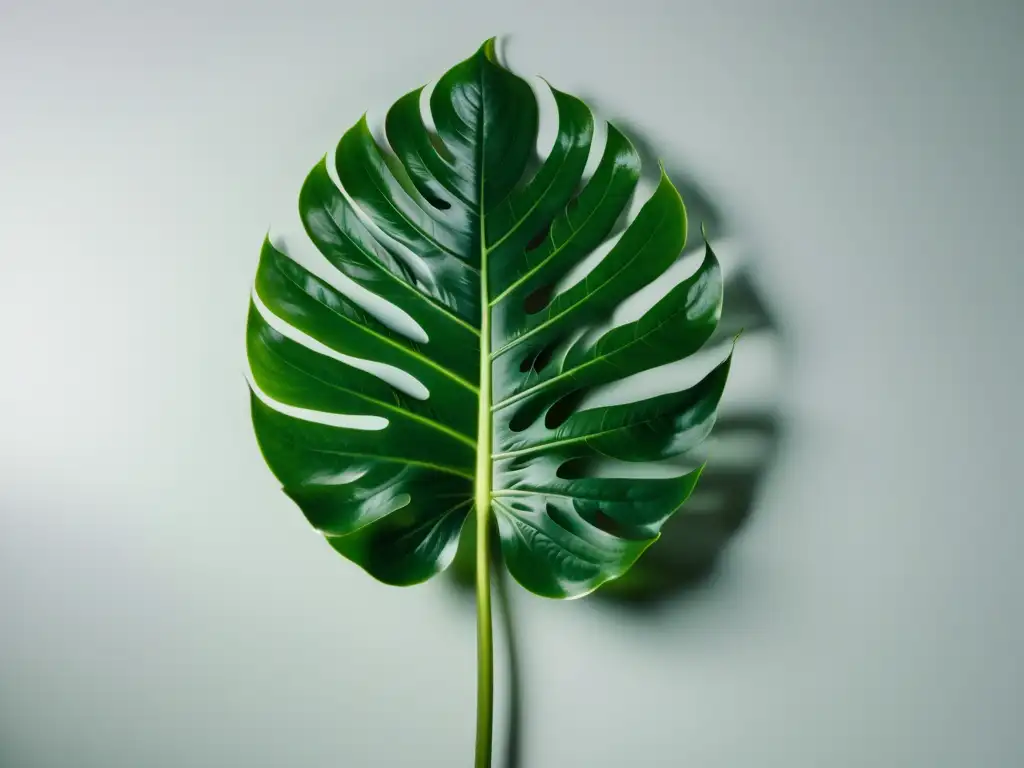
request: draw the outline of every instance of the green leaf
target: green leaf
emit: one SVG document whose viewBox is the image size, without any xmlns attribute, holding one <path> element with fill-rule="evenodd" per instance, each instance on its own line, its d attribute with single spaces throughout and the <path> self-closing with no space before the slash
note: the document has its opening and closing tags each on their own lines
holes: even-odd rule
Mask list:
<svg viewBox="0 0 1024 768">
<path fill-rule="evenodd" d="M 627 571 L 691 494 L 703 468 L 677 477 L 641 480 L 600 476 L 593 469 L 594 460 L 652 462 L 683 454 L 700 444 L 712 429 L 732 355 L 689 389 L 618 405 L 588 406 L 585 396 L 636 373 L 684 359 L 703 347 L 718 325 L 722 304 L 722 274 L 710 245 L 698 270 L 633 322 L 601 332 L 620 303 L 659 277 L 677 260 L 687 239 L 687 217 L 682 199 L 664 172 L 648 201 L 586 277 L 560 293 L 554 288 L 610 237 L 636 191 L 641 163 L 631 143 L 612 126 L 593 175 L 584 177 L 596 125 L 587 105 L 553 88 L 558 132 L 551 153 L 532 171 L 539 121 L 538 103 L 528 83 L 498 64 L 491 42 L 443 75 L 429 95 L 430 128 L 424 121 L 420 88 L 397 100 L 385 117 L 386 149 L 377 142 L 364 117 L 343 135 L 334 153 L 313 167 L 299 194 L 299 212 L 311 242 L 348 281 L 405 311 L 420 333 L 395 330 L 360 299 L 313 274 L 266 241 L 260 258 L 247 332 L 253 426 L 265 459 L 286 492 L 337 551 L 383 582 L 400 585 L 422 582 L 450 565 L 474 507 L 494 518 L 504 563 L 518 583 L 541 596 L 579 597 Z"/>
</svg>

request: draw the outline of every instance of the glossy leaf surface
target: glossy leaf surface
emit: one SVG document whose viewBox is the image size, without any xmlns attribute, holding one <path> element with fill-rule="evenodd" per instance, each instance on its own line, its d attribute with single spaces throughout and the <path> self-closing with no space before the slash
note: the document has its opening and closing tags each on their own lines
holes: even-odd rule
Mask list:
<svg viewBox="0 0 1024 768">
<path fill-rule="evenodd" d="M 396 101 L 385 118 L 386 147 L 361 119 L 308 175 L 298 199 L 305 230 L 319 251 L 349 281 L 401 309 L 420 329 L 415 335 L 383 322 L 354 291 L 342 291 L 296 263 L 267 240 L 263 246 L 248 323 L 248 354 L 253 379 L 252 420 L 263 455 L 286 492 L 335 549 L 381 581 L 401 585 L 422 582 L 449 565 L 474 505 L 474 488 L 486 471 L 489 502 L 507 569 L 524 588 L 549 597 L 577 597 L 626 572 L 693 491 L 701 469 L 678 477 L 640 480 L 599 476 L 588 470 L 593 459 L 649 463 L 688 452 L 709 434 L 728 375 L 728 358 L 689 389 L 624 404 L 589 407 L 583 397 L 625 377 L 685 358 L 700 349 L 716 329 L 722 306 L 722 273 L 709 245 L 701 266 L 635 321 L 600 332 L 616 307 L 675 263 L 687 239 L 684 202 L 665 174 L 639 212 L 586 277 L 561 291 L 554 287 L 610 237 L 637 188 L 641 162 L 629 141 L 611 125 L 594 174 L 583 178 L 596 128 L 592 113 L 582 101 L 553 89 L 558 131 L 551 154 L 533 168 L 540 112 L 532 87 L 498 63 L 490 42 L 439 78 L 425 105 L 421 88 Z M 481 390 L 490 406 L 490 423 L 477 423 Z"/>
</svg>

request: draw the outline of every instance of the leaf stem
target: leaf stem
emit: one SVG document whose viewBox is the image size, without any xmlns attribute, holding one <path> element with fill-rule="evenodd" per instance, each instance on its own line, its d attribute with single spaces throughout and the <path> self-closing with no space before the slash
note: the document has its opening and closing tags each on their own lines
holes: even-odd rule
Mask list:
<svg viewBox="0 0 1024 768">
<path fill-rule="evenodd" d="M 488 299 L 487 256 L 483 216 L 481 211 L 480 237 L 481 241 L 481 311 L 477 454 L 475 482 L 476 532 L 476 594 L 477 610 L 478 670 L 476 745 L 476 768 L 491 768 L 493 701 L 493 651 L 490 582 L 489 531 L 491 512 L 492 468 L 492 422 L 491 409 L 490 310 Z M 483 192 L 481 182 L 481 202 Z"/>
<path fill-rule="evenodd" d="M 493 647 L 491 610 L 489 545 L 488 541 L 490 510 L 490 466 L 478 471 L 476 489 L 476 591 L 477 613 L 477 677 L 476 768 L 491 768 L 493 700 Z M 489 460 L 489 452 L 480 454 Z"/>
</svg>

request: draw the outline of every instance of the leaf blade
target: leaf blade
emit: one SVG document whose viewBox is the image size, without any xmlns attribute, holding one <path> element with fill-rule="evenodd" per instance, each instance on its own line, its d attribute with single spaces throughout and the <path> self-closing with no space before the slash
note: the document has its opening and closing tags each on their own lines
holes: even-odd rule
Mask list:
<svg viewBox="0 0 1024 768">
<path fill-rule="evenodd" d="M 613 233 L 637 189 L 641 161 L 628 139 L 611 125 L 596 172 L 583 184 L 595 120 L 583 101 L 552 88 L 558 119 L 554 148 L 531 172 L 540 111 L 529 84 L 498 63 L 492 40 L 439 78 L 428 100 L 436 136 L 421 115 L 422 88 L 402 95 L 387 112 L 384 130 L 391 148 L 379 146 L 364 117 L 344 133 L 334 154 L 335 184 L 324 159 L 313 168 L 299 193 L 300 217 L 313 244 L 348 280 L 409 314 L 427 340 L 395 331 L 339 289 L 310 273 L 266 241 L 260 259 L 247 333 L 247 350 L 255 385 L 251 405 L 253 425 L 264 457 L 285 491 L 336 551 L 386 584 L 419 584 L 450 565 L 473 503 L 495 519 L 504 560 L 515 580 L 537 594 L 561 598 L 579 597 L 628 571 L 692 492 L 702 468 L 671 478 L 637 481 L 594 474 L 588 462 L 610 458 L 643 464 L 688 452 L 710 433 L 728 375 L 732 354 L 691 388 L 622 405 L 580 407 L 587 392 L 692 355 L 714 335 L 723 306 L 721 270 L 709 243 L 701 267 L 637 319 L 594 336 L 591 331 L 629 297 L 663 275 L 683 250 L 687 234 L 686 206 L 664 171 L 653 194 L 585 278 L 557 294 L 551 289 Z M 387 425 L 377 431 L 321 422 L 316 415 L 372 417 Z M 400 370 L 424 390 L 418 394 L 384 372 Z"/>
</svg>

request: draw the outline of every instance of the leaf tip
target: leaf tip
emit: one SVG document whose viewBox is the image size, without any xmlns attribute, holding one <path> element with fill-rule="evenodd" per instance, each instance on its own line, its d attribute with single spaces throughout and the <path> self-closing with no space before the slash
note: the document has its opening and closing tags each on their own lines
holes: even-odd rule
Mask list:
<svg viewBox="0 0 1024 768">
<path fill-rule="evenodd" d="M 484 57 L 493 63 L 498 64 L 500 63 L 497 56 L 497 36 L 493 36 L 484 41 L 480 48 L 480 51 Z"/>
</svg>

